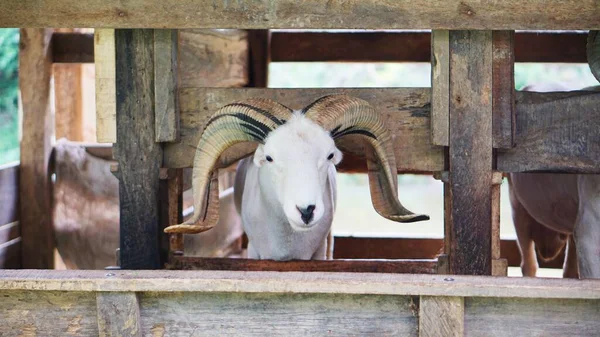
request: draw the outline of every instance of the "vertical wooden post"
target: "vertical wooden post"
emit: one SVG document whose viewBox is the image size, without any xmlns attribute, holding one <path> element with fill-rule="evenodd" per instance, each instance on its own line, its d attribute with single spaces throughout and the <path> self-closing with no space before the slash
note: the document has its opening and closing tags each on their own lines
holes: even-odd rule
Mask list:
<svg viewBox="0 0 600 337">
<path fill-rule="evenodd" d="M 122 269 L 154 269 L 160 267 L 160 256 L 158 235 L 159 225 L 159 169 L 162 164 L 162 145 L 155 142 L 154 79 L 154 35 L 152 29 L 115 30 L 116 52 L 116 77 L 117 141 L 114 155 L 119 164 L 120 228 L 120 253 Z"/>
<path fill-rule="evenodd" d="M 95 29 L 94 36 L 95 73 L 96 109 L 96 127 L 97 141 L 101 143 L 114 143 L 117 141 L 116 130 L 116 97 L 115 50 L 115 29 Z"/>
<path fill-rule="evenodd" d="M 464 334 L 464 298 L 460 297 L 425 296 L 421 296 L 419 308 L 419 337 L 437 337 L 441 336 L 448 337 L 462 337 Z"/>
<path fill-rule="evenodd" d="M 96 295 L 98 331 L 100 337 L 114 337 L 123 336 L 142 337 L 140 315 L 139 301 L 136 293 L 130 292 L 98 292 Z"/>
<path fill-rule="evenodd" d="M 51 214 L 51 208 L 49 191 L 50 185 L 48 174 L 48 169 L 54 133 L 54 110 L 51 86 L 52 64 L 50 45 L 52 30 L 48 29 L 20 29 L 19 77 L 23 111 L 23 126 L 21 146 L 20 181 L 20 203 L 22 247 L 22 267 L 28 269 L 40 269 L 53 268 L 54 262 L 54 239 Z"/>
<path fill-rule="evenodd" d="M 449 31 L 445 30 L 433 30 L 431 34 L 431 80 L 432 84 L 431 97 L 431 136 L 432 144 L 442 146 L 448 146 L 449 136 L 449 40 Z"/>
<path fill-rule="evenodd" d="M 250 77 L 249 82 L 251 87 L 267 88 L 268 84 L 268 69 L 270 61 L 270 34 L 269 30 L 248 30 L 248 37 L 250 53 L 250 65 L 249 69 Z"/>
<path fill-rule="evenodd" d="M 514 71 L 514 31 L 493 31 L 493 144 L 494 148 L 508 149 L 514 146 L 515 122 L 515 94 Z"/>
<path fill-rule="evenodd" d="M 154 44 L 155 102 L 156 106 L 155 117 L 155 134 L 157 142 L 173 142 L 179 140 L 179 118 L 178 95 L 177 77 L 178 59 L 178 30 L 174 29 L 156 29 L 154 32 Z"/>
<path fill-rule="evenodd" d="M 450 219 L 445 219 L 452 221 L 451 241 L 449 259 L 451 272 L 455 274 L 490 275 L 492 271 L 491 240 L 492 212 L 491 206 L 492 158 L 492 31 L 451 31 L 449 36 L 450 44 L 450 74 L 449 165 L 451 209 Z"/>
</svg>

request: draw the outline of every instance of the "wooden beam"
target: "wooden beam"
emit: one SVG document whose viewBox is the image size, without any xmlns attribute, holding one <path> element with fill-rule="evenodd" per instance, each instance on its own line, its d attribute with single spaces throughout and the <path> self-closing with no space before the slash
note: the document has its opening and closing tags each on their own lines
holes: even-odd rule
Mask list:
<svg viewBox="0 0 600 337">
<path fill-rule="evenodd" d="M 94 33 L 55 32 L 52 37 L 52 61 L 55 63 L 94 63 Z"/>
<path fill-rule="evenodd" d="M 377 0 L 327 3 L 316 0 L 298 2 L 294 0 L 265 0 L 250 2 L 216 2 L 205 0 L 179 3 L 171 7 L 160 0 L 137 0 L 124 3 L 120 0 L 109 0 L 82 5 L 76 0 L 49 1 L 24 3 L 20 0 L 5 0 L 0 5 L 0 27 L 57 27 L 140 28 L 217 28 L 268 29 L 279 28 L 326 29 L 353 28 L 372 29 L 553 29 L 599 29 L 598 9 L 596 0 L 563 1 L 550 4 L 543 0 L 507 0 L 500 2 L 481 2 L 473 0 L 442 0 L 383 3 Z"/>
<path fill-rule="evenodd" d="M 514 52 L 514 31 L 493 31 L 493 81 L 492 86 L 493 90 L 492 119 L 493 144 L 494 148 L 512 148 L 514 145 L 515 121 L 515 93 L 514 70 L 515 55 Z"/>
<path fill-rule="evenodd" d="M 249 87 L 266 88 L 268 84 L 269 65 L 271 57 L 270 55 L 271 47 L 271 34 L 269 30 L 248 30 L 248 40 L 250 56 L 249 61 L 250 66 L 249 69 Z"/>
<path fill-rule="evenodd" d="M 142 333 L 140 322 L 140 313 L 139 302 L 136 293 L 132 292 L 98 292 L 96 296 L 97 306 L 97 316 L 99 337 L 118 337 L 122 336 L 141 337 Z"/>
<path fill-rule="evenodd" d="M 178 30 L 154 29 L 154 70 L 155 86 L 154 90 L 155 100 L 155 136 L 156 142 L 173 142 L 179 140 L 179 120 L 178 87 Z"/>
<path fill-rule="evenodd" d="M 331 32 L 307 32 L 275 31 L 271 33 L 271 62 L 430 62 L 430 32 L 372 32 L 358 31 L 349 33 Z M 180 53 L 182 58 L 190 57 L 189 62 L 183 61 L 182 69 L 191 69 L 187 74 L 193 78 L 185 78 L 186 73 L 182 73 L 181 83 L 183 87 L 198 87 L 203 85 L 190 82 L 208 80 L 194 64 L 199 58 L 206 57 L 210 50 L 223 50 L 217 45 L 226 44 L 231 57 L 206 59 L 215 63 L 213 67 L 220 63 L 225 65 L 231 60 L 235 66 L 229 68 L 228 76 L 210 83 L 218 83 L 223 80 L 242 79 L 247 76 L 245 61 L 248 55 L 236 52 L 247 44 L 245 31 L 224 30 L 182 29 L 180 33 Z M 514 40 L 515 51 L 514 56 L 516 62 L 562 63 L 586 63 L 586 34 L 579 32 L 525 32 L 516 32 Z M 94 63 L 93 34 L 83 34 L 55 33 L 52 40 L 53 48 L 53 63 Z M 203 40 L 207 50 L 198 49 L 194 40 Z M 223 76 L 223 72 L 215 71 L 213 77 Z M 236 82 L 231 86 L 242 86 Z"/>
<path fill-rule="evenodd" d="M 592 279 L 578 280 L 569 279 L 517 278 L 455 275 L 449 276 L 414 274 L 361 273 L 293 272 L 209 271 L 189 271 L 157 270 L 129 271 L 117 270 L 108 272 L 101 270 L 77 271 L 73 270 L 57 271 L 5 270 L 0 275 L 0 291 L 12 290 L 78 292 L 152 292 L 257 293 L 341 294 L 422 295 L 435 296 L 484 297 L 537 298 L 570 299 L 587 299 L 600 300 L 600 281 Z"/>
<path fill-rule="evenodd" d="M 22 267 L 30 269 L 53 268 L 54 242 L 50 200 L 49 196 L 50 182 L 48 175 L 48 167 L 54 133 L 54 107 L 52 103 L 52 91 L 51 86 L 52 66 L 50 44 L 52 30 L 44 29 L 20 29 L 19 79 L 23 108 L 23 130 L 21 144 L 20 179 L 19 189 L 20 195 L 20 202 L 22 246 Z"/>
<path fill-rule="evenodd" d="M 452 274 L 491 275 L 491 264 L 492 259 L 491 244 L 492 211 L 491 207 L 492 157 L 492 31 L 451 31 L 450 36 L 450 111 L 449 168 L 450 195 L 452 208 L 450 220 L 446 217 L 445 221 L 451 221 L 452 230 L 449 255 L 450 269 Z"/>
<path fill-rule="evenodd" d="M 264 97 L 273 99 L 292 108 L 300 109 L 323 95 L 334 93 L 345 93 L 367 100 L 388 119 L 388 126 L 394 135 L 396 160 L 399 172 L 431 172 L 443 170 L 443 149 L 432 145 L 430 136 L 429 105 L 430 90 L 425 88 L 367 89 L 266 89 L 241 88 L 237 89 L 225 88 L 185 88 L 180 91 L 181 123 L 181 142 L 165 146 L 164 167 L 174 168 L 191 167 L 193 158 L 190 154 L 197 145 L 205 124 L 213 113 L 221 106 L 250 97 Z M 239 144 L 226 151 L 222 158 L 240 158 L 252 152 L 256 146 L 249 144 Z M 350 139 L 345 139 L 340 142 L 340 149 L 363 158 L 362 144 Z"/>
<path fill-rule="evenodd" d="M 421 296 L 419 304 L 419 337 L 433 337 L 442 336 L 453 337 L 451 336 L 462 337 L 464 334 L 464 313 L 465 309 L 464 302 L 464 298 L 460 297 L 443 297 Z"/>
<path fill-rule="evenodd" d="M 12 163 L 4 165 L 0 165 L 0 225 L 11 223 L 19 220 L 20 207 L 19 204 L 19 172 L 20 170 L 19 163 Z"/>
<path fill-rule="evenodd" d="M 497 160 L 497 170 L 504 172 L 525 172 L 532 171 L 549 172 L 600 173 L 600 93 L 594 92 L 572 92 L 545 94 L 540 93 L 522 92 L 517 94 L 516 134 L 515 139 L 517 146 L 509 150 L 498 151 Z"/>
<path fill-rule="evenodd" d="M 96 129 L 97 141 L 100 143 L 117 143 L 116 128 L 116 105 L 115 42 L 115 33 L 114 29 L 96 29 L 94 36 L 95 68 L 96 112 Z"/>
<path fill-rule="evenodd" d="M 117 140 L 114 156 L 118 160 L 119 170 L 120 228 L 120 247 L 121 269 L 155 269 L 160 267 L 159 258 L 159 219 L 158 215 L 159 171 L 162 161 L 162 146 L 155 142 L 154 89 L 153 30 L 117 30 L 115 34 L 116 46 L 116 78 Z"/>
<path fill-rule="evenodd" d="M 431 47 L 431 140 L 434 145 L 444 146 L 448 146 L 449 136 L 449 90 L 450 80 L 449 71 L 450 67 L 449 58 L 449 31 L 445 30 L 432 30 Z"/>
<path fill-rule="evenodd" d="M 364 273 L 400 273 L 423 274 L 436 274 L 437 261 L 432 259 L 426 260 L 323 260 L 301 261 L 282 261 L 262 260 L 219 258 L 204 258 L 176 256 L 172 258 L 168 269 L 185 270 L 215 270 L 238 271 L 269 271 L 288 272 L 292 271 L 303 272 L 341 272 Z"/>
</svg>

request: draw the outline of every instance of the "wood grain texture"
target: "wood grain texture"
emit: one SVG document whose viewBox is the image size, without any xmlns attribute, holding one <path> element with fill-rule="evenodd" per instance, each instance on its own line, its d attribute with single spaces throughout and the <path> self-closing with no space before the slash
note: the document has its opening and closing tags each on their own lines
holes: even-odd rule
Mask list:
<svg viewBox="0 0 600 337">
<path fill-rule="evenodd" d="M 436 337 L 440 336 L 451 337 L 453 336 L 460 337 L 464 336 L 464 298 L 460 297 L 443 297 L 421 296 L 419 306 L 419 337 Z"/>
<path fill-rule="evenodd" d="M 449 296 L 468 297 L 486 297 L 580 299 L 589 299 L 600 300 L 600 281 L 591 279 L 584 280 L 527 278 L 514 278 L 477 276 L 371 273 L 279 272 L 226 271 L 182 271 L 164 270 L 140 271 L 118 270 L 111 271 L 95 270 L 80 271 L 18 270 L 6 270 L 0 273 L 0 291 L 28 290 L 51 291 L 77 291 L 96 292 L 101 291 L 116 292 L 176 292 L 289 293 L 313 294 L 318 293 L 341 294 L 405 295 Z"/>
<path fill-rule="evenodd" d="M 250 97 L 264 97 L 273 99 L 292 108 L 300 109 L 321 96 L 334 93 L 344 93 L 361 98 L 369 102 L 388 119 L 388 126 L 393 135 L 395 152 L 398 171 L 405 172 L 435 172 L 443 169 L 442 149 L 431 145 L 429 113 L 430 109 L 429 98 L 429 89 L 424 88 L 370 89 L 262 89 L 242 88 L 238 89 L 188 88 L 180 90 L 181 124 L 181 143 L 165 145 L 164 166 L 172 168 L 192 167 L 193 153 L 205 124 L 213 113 L 221 106 Z M 221 158 L 240 158 L 254 151 L 255 145 L 241 144 L 231 148 L 223 154 Z M 341 149 L 364 159 L 362 144 L 348 137 L 339 143 Z M 339 168 L 344 169 L 343 161 Z"/>
<path fill-rule="evenodd" d="M 491 248 L 492 260 L 500 259 L 501 255 L 500 221 L 501 207 L 501 193 L 502 173 L 498 172 L 492 172 L 491 193 L 491 222 Z"/>
<path fill-rule="evenodd" d="M 179 33 L 179 83 L 181 87 L 242 87 L 248 83 L 248 68 L 249 60 L 247 31 L 228 29 L 224 30 L 206 29 L 181 29 Z"/>
<path fill-rule="evenodd" d="M 55 97 L 56 123 L 56 129 L 55 131 L 56 139 L 65 138 L 72 141 L 83 141 L 83 108 L 82 85 L 82 66 L 79 64 L 54 64 L 53 69 Z"/>
<path fill-rule="evenodd" d="M 431 136 L 433 145 L 448 146 L 449 136 L 449 106 L 450 66 L 449 59 L 450 55 L 449 46 L 449 31 L 445 30 L 434 30 L 431 34 Z"/>
<path fill-rule="evenodd" d="M 491 230 L 492 224 L 491 193 L 492 171 L 492 31 L 451 31 L 450 36 L 450 133 L 449 162 L 450 192 L 452 209 L 450 218 L 445 221 L 452 221 L 452 230 L 449 256 L 450 262 L 450 271 L 454 274 L 491 275 Z"/>
<path fill-rule="evenodd" d="M 546 94 L 529 92 L 518 92 L 517 97 L 516 132 L 515 139 L 517 146 L 510 150 L 497 152 L 497 170 L 504 172 L 549 171 L 558 172 L 589 173 L 600 173 L 600 93 L 594 92 L 574 92 Z"/>
<path fill-rule="evenodd" d="M 514 70 L 515 55 L 514 48 L 514 31 L 493 31 L 493 91 L 492 96 L 493 102 L 492 106 L 493 124 L 493 144 L 494 148 L 512 148 L 514 145 L 515 121 L 515 93 Z"/>
<path fill-rule="evenodd" d="M 0 225 L 11 223 L 17 221 L 19 218 L 20 213 L 19 198 L 19 174 L 20 170 L 19 163 L 13 163 L 0 166 Z"/>
<path fill-rule="evenodd" d="M 0 336 L 42 336 L 53 337 L 76 336 L 86 337 L 91 336 L 98 336 L 98 330 L 96 320 L 96 303 L 94 293 L 54 291 L 45 292 L 33 291 L 19 291 L 2 292 L 2 301 L 0 301 Z"/>
<path fill-rule="evenodd" d="M 137 294 L 132 292 L 127 293 L 113 292 L 97 292 L 96 297 L 98 332 L 100 337 L 119 337 L 123 336 L 142 337 L 142 332 L 140 324 L 140 310 Z"/>
<path fill-rule="evenodd" d="M 95 68 L 96 112 L 96 134 L 98 143 L 116 143 L 116 79 L 115 68 L 116 64 L 115 55 L 115 29 L 95 29 L 94 38 Z"/>
<path fill-rule="evenodd" d="M 51 42 L 52 44 L 52 57 L 53 63 L 94 63 L 94 33 L 86 33 L 62 31 L 60 32 L 54 32 Z"/>
<path fill-rule="evenodd" d="M 465 303 L 465 336 L 484 336 L 488 337 L 505 336 L 596 336 L 600 330 L 600 306 L 597 301 L 566 299 L 516 299 L 494 298 L 466 298 Z"/>
<path fill-rule="evenodd" d="M 179 1 L 176 6 L 159 0 L 139 0 L 124 2 L 120 0 L 110 0 L 84 4 L 74 0 L 67 0 L 24 3 L 20 0 L 4 0 L 0 5 L 0 27 L 38 27 L 159 28 L 229 28 L 252 29 L 281 28 L 309 28 L 421 29 L 600 29 L 599 10 L 596 0 L 564 1 L 549 4 L 542 0 L 507 0 L 499 2 L 481 2 L 473 0 L 422 0 L 407 2 L 389 2 L 381 0 L 364 1 L 360 0 L 325 2 L 313 0 L 299 2 L 292 0 L 263 0 L 248 2 L 197 0 Z"/>
<path fill-rule="evenodd" d="M 391 336 L 417 336 L 417 318 L 413 315 L 411 298 L 406 296 L 330 295 L 306 294 L 144 294 L 140 300 L 142 308 L 141 315 L 144 334 L 153 333 L 153 336 L 194 336 L 200 333 L 204 336 Z"/>
<path fill-rule="evenodd" d="M 173 142 L 178 140 L 179 136 L 179 122 L 178 89 L 178 30 L 154 29 L 154 83 L 155 87 L 154 91 L 155 97 L 155 130 L 156 142 Z"/>
<path fill-rule="evenodd" d="M 52 94 L 51 81 L 52 69 L 50 45 L 52 30 L 44 29 L 20 29 L 19 71 L 19 81 L 22 100 L 23 114 L 22 130 L 19 192 L 20 196 L 20 218 L 22 241 L 22 264 L 24 268 L 53 268 L 54 246 L 50 199 L 49 195 L 50 183 L 48 175 L 48 168 L 54 133 L 54 107 L 52 103 Z"/>
<path fill-rule="evenodd" d="M 173 176 L 168 178 L 167 184 L 168 192 L 168 216 L 166 225 L 177 223 L 181 223 L 183 220 L 183 194 L 184 190 L 183 179 L 183 169 L 175 169 Z M 171 254 L 184 252 L 184 243 L 183 234 L 171 234 L 169 237 L 169 253 Z"/>
<path fill-rule="evenodd" d="M 159 268 L 159 220 L 158 216 L 159 170 L 162 160 L 162 146 L 155 142 L 154 122 L 154 89 L 153 30 L 116 30 L 115 35 L 116 44 L 117 130 L 118 141 L 114 148 L 114 155 L 119 164 L 120 234 L 120 247 L 121 267 L 125 269 L 152 269 Z"/>
<path fill-rule="evenodd" d="M 270 54 L 271 48 L 271 34 L 269 30 L 248 30 L 249 62 L 249 86 L 259 88 L 266 88 L 268 84 L 269 65 L 271 58 Z"/>
<path fill-rule="evenodd" d="M 267 260 L 237 259 L 223 258 L 208 258 L 184 257 L 174 256 L 170 262 L 169 269 L 192 270 L 226 270 L 249 271 L 273 271 L 326 272 L 343 272 L 366 273 L 402 273 L 425 274 L 436 274 L 437 261 L 430 259 L 426 260 L 325 260 L 303 261 L 284 261 L 286 262 Z"/>
</svg>

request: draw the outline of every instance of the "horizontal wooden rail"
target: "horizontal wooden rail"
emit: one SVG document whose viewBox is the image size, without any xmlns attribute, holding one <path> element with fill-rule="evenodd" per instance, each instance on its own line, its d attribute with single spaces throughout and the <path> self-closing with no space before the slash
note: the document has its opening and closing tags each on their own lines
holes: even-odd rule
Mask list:
<svg viewBox="0 0 600 337">
<path fill-rule="evenodd" d="M 246 259 L 214 258 L 207 258 L 176 256 L 171 259 L 168 269 L 185 270 L 216 270 L 239 271 L 270 271 L 287 272 L 291 271 L 304 272 L 343 272 L 366 273 L 400 273 L 423 274 L 435 274 L 437 269 L 437 260 L 433 259 L 413 260 L 337 260 L 285 261 L 260 260 Z"/>
<path fill-rule="evenodd" d="M 430 32 L 304 32 L 276 31 L 271 34 L 271 62 L 430 62 Z M 586 63 L 586 42 L 587 34 L 579 32 L 516 32 L 515 37 L 515 62 L 543 62 Z M 52 38 L 53 58 L 54 63 L 94 63 L 94 34 L 68 33 L 55 33 Z"/>
<path fill-rule="evenodd" d="M 4 165 L 0 165 L 0 225 L 11 223 L 19 220 L 19 195 L 18 191 L 19 183 L 19 162 Z"/>
<path fill-rule="evenodd" d="M 3 0 L 0 4 L 0 27 L 60 27 L 71 28 L 86 27 L 109 28 L 229 28 L 252 29 L 290 28 L 301 29 L 343 29 L 347 28 L 366 29 L 577 29 L 600 29 L 598 4 L 595 0 L 577 0 L 548 2 L 544 0 L 511 0 L 482 2 L 473 0 L 428 0 L 383 2 L 378 0 L 325 2 L 317 0 L 302 1 L 290 0 L 228 1 L 217 2 L 210 0 L 166 2 L 162 0 L 136 0 L 132 1 L 110 0 L 82 3 L 76 0 L 41 1 L 25 2 L 21 0 Z"/>
</svg>

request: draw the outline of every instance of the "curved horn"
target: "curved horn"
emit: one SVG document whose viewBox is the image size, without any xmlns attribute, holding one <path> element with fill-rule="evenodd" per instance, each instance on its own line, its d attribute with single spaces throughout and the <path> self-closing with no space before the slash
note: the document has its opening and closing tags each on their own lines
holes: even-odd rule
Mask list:
<svg viewBox="0 0 600 337">
<path fill-rule="evenodd" d="M 320 98 L 302 110 L 305 115 L 330 132 L 334 140 L 347 135 L 358 135 L 370 145 L 366 147 L 369 181 L 373 206 L 380 215 L 388 219 L 399 222 L 415 222 L 429 219 L 429 215 L 415 214 L 403 207 L 397 196 L 397 171 L 392 141 L 383 119 L 366 101 L 345 95 L 331 95 Z"/>
<path fill-rule="evenodd" d="M 587 58 L 590 69 L 592 73 L 599 82 L 600 80 L 600 31 L 589 31 L 588 35 L 587 46 Z"/>
<path fill-rule="evenodd" d="M 263 143 L 268 134 L 277 127 L 285 123 L 292 114 L 292 110 L 272 100 L 257 98 L 227 105 L 219 109 L 207 123 L 197 146 L 193 163 L 193 174 L 192 183 L 194 198 L 194 215 L 184 223 L 167 227 L 164 231 L 168 233 L 199 233 L 211 229 L 218 222 L 218 197 L 214 197 L 218 191 L 217 180 L 210 176 L 216 176 L 215 167 L 220 155 L 229 147 L 239 142 L 256 142 Z"/>
</svg>

